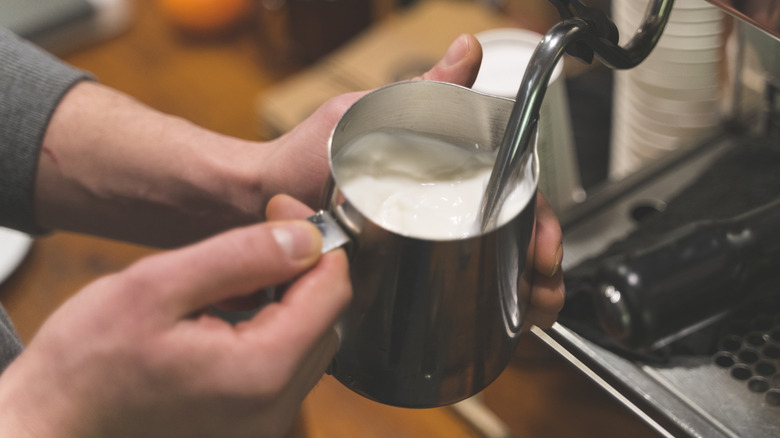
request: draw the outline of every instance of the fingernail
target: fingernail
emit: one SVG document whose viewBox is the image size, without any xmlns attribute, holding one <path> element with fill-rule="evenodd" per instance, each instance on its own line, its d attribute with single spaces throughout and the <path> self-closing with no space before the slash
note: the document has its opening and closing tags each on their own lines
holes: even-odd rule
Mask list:
<svg viewBox="0 0 780 438">
<path fill-rule="evenodd" d="M 555 254 L 555 263 L 548 277 L 553 277 L 560 270 L 562 262 L 563 254 L 563 248 L 562 244 L 559 244 Z"/>
<path fill-rule="evenodd" d="M 442 60 L 442 66 L 447 68 L 457 64 L 464 58 L 470 49 L 469 41 L 466 34 L 462 34 L 450 45 Z"/>
<path fill-rule="evenodd" d="M 320 252 L 321 239 L 319 237 L 319 233 L 315 227 L 307 222 L 303 221 L 291 221 L 275 224 L 272 229 L 272 234 L 277 243 L 288 258 L 294 261 L 306 260 L 318 256 Z"/>
</svg>

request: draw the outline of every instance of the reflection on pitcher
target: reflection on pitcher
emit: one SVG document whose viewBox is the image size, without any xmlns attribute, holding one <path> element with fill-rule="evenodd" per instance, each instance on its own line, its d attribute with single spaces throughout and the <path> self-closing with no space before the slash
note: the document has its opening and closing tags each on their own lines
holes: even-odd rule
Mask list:
<svg viewBox="0 0 780 438">
<path fill-rule="evenodd" d="M 350 235 L 351 277 L 355 294 L 352 303 L 339 325 L 341 343 L 330 372 L 350 389 L 379 402 L 403 407 L 433 407 L 457 402 L 482 390 L 502 372 L 514 353 L 523 322 L 532 280 L 533 236 L 539 165 L 535 157 L 523 170 L 495 229 L 481 233 L 478 214 L 481 200 L 513 102 L 450 84 L 426 81 L 394 84 L 366 95 L 346 112 L 332 134 L 329 154 L 333 181 L 326 208 Z"/>
</svg>

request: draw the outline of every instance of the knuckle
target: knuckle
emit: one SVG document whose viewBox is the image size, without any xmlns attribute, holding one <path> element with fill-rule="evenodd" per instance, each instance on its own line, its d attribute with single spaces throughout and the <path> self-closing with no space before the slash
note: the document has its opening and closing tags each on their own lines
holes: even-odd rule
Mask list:
<svg viewBox="0 0 780 438">
<path fill-rule="evenodd" d="M 325 112 L 326 114 L 330 114 L 338 117 L 346 111 L 362 94 L 362 92 L 353 92 L 351 93 L 347 93 L 336 96 L 329 99 L 320 107 L 320 110 Z"/>
<path fill-rule="evenodd" d="M 547 311 L 556 313 L 561 311 L 565 303 L 565 287 L 562 280 L 560 280 L 560 276 L 556 276 L 556 278 L 551 279 L 553 284 L 545 284 L 534 287 L 531 296 L 531 306 Z"/>
</svg>

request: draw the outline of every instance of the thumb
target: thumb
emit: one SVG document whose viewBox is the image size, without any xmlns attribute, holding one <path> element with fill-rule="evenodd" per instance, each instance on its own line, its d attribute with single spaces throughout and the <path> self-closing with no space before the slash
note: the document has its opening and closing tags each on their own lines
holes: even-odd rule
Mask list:
<svg viewBox="0 0 780 438">
<path fill-rule="evenodd" d="M 427 72 L 417 79 L 443 81 L 469 87 L 473 84 L 477 76 L 480 66 L 482 58 L 482 49 L 480 43 L 473 35 L 467 34 L 462 34 L 452 43 L 441 60 Z"/>
<path fill-rule="evenodd" d="M 314 225 L 306 221 L 292 220 L 259 224 L 226 232 L 196 244 L 178 250 L 166 252 L 143 259 L 121 274 L 129 286 L 148 284 L 148 299 L 158 303 L 164 303 L 164 308 L 173 308 L 177 318 L 186 315 L 227 299 L 248 295 L 260 289 L 290 281 L 314 265 L 320 259 L 321 241 L 320 233 Z"/>
</svg>

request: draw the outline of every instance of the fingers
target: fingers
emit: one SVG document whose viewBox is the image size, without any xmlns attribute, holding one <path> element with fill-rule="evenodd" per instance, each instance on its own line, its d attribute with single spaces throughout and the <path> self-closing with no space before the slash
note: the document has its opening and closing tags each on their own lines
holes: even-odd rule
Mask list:
<svg viewBox="0 0 780 438">
<path fill-rule="evenodd" d="M 463 34 L 452 43 L 440 61 L 427 72 L 412 80 L 431 80 L 448 82 L 470 87 L 476 79 L 482 59 L 482 49 L 480 43 L 473 35 Z M 330 99 L 316 111 L 317 116 L 311 118 L 327 127 L 332 127 L 346 110 L 356 101 L 369 91 L 360 91 L 340 95 Z M 325 131 L 330 136 L 330 128 Z"/>
<path fill-rule="evenodd" d="M 352 291 L 349 279 L 346 254 L 341 249 L 324 254 L 319 263 L 313 268 L 305 273 L 289 286 L 279 303 L 270 304 L 257 313 L 254 318 L 242 324 L 241 328 L 245 337 L 262 346 L 274 346 L 279 350 L 276 355 L 277 365 L 281 369 L 296 368 L 321 337 L 331 329 L 351 299 Z M 336 349 L 328 349 L 331 353 Z"/>
<path fill-rule="evenodd" d="M 535 239 L 535 248 L 534 267 L 536 271 L 546 276 L 551 277 L 555 275 L 560 269 L 563 257 L 562 234 L 561 227 L 555 214 L 547 202 L 543 195 L 539 192 L 537 198 L 537 202 Z"/>
<path fill-rule="evenodd" d="M 264 345 L 275 345 L 285 350 L 279 352 L 278 360 L 287 360 L 290 367 L 294 367 L 306 355 L 310 355 L 309 350 L 331 329 L 351 298 L 352 291 L 348 273 L 348 263 L 345 253 L 339 249 L 325 254 L 313 268 L 303 274 L 287 287 L 280 302 L 268 305 L 240 327 L 247 336 Z M 266 211 L 267 217 L 271 220 L 286 220 L 310 216 L 314 212 L 303 203 L 287 195 L 277 195 L 269 201 Z M 312 361 L 314 369 L 322 369 L 323 359 Z M 335 345 L 331 345 L 321 356 L 330 356 L 335 350 Z"/>
<path fill-rule="evenodd" d="M 562 232 L 556 216 L 540 191 L 537 196 L 535 240 L 534 268 L 537 273 L 534 278 L 524 329 L 528 329 L 532 324 L 544 329 L 552 326 L 565 302 L 565 289 L 561 267 L 563 255 Z"/>
<path fill-rule="evenodd" d="M 210 305 L 231 298 L 247 295 L 266 287 L 289 281 L 315 264 L 320 259 L 321 235 L 315 226 L 305 221 L 284 221 L 251 226 L 227 232 L 191 246 L 146 258 L 119 275 L 126 288 L 132 288 L 135 294 L 146 294 L 138 299 L 147 299 L 154 303 L 164 305 L 172 309 L 172 317 L 176 318 L 196 312 Z"/>
<path fill-rule="evenodd" d="M 338 250 L 324 255 L 318 264 L 295 281 L 285 292 L 280 302 L 270 304 L 257 313 L 252 319 L 241 324 L 238 328 L 241 332 L 241 338 L 250 344 L 242 349 L 262 351 L 263 355 L 259 357 L 250 353 L 245 361 L 258 361 L 257 369 L 266 374 L 263 378 L 272 378 L 277 381 L 288 382 L 293 381 L 292 371 L 309 366 L 307 374 L 321 376 L 325 366 L 335 350 L 337 343 L 330 342 L 327 346 L 320 345 L 323 339 L 323 334 L 330 332 L 352 297 L 352 289 L 350 283 L 346 256 L 344 251 Z M 316 359 L 312 360 L 311 353 L 315 350 L 319 350 Z M 313 385 L 317 380 L 313 377 L 304 386 Z M 268 363 L 270 357 L 273 363 Z"/>
<path fill-rule="evenodd" d="M 332 318 L 341 311 L 342 307 L 351 297 L 351 286 L 348 276 L 348 264 L 345 252 L 338 250 L 324 255 L 316 267 L 299 278 L 287 289 L 281 302 L 282 306 L 287 306 L 286 312 L 282 315 L 262 315 L 263 318 L 283 317 L 284 321 L 277 321 L 280 326 L 288 324 L 303 325 L 312 324 L 321 328 L 326 327 L 333 323 Z M 300 201 L 286 195 L 278 195 L 269 202 L 266 213 L 269 218 L 280 220 L 311 216 L 313 211 Z M 295 321 L 307 321 L 307 324 L 295 324 Z"/>
<path fill-rule="evenodd" d="M 307 205 L 287 195 L 278 195 L 271 199 L 266 207 L 266 218 L 270 221 L 278 221 L 302 219 L 308 217 L 314 213 Z M 232 298 L 214 305 L 218 308 L 227 311 L 244 311 L 257 308 L 269 302 L 268 296 L 264 290 L 251 295 Z"/>
<path fill-rule="evenodd" d="M 563 307 L 565 299 L 565 287 L 563 281 L 563 273 L 559 271 L 551 277 L 540 275 L 535 276 L 529 305 L 524 324 L 524 329 L 529 329 L 532 324 L 544 329 L 550 328 L 557 319 L 559 313 Z"/>
<path fill-rule="evenodd" d="M 473 35 L 463 34 L 456 39 L 450 46 L 441 60 L 430 70 L 417 79 L 432 80 L 454 83 L 468 87 L 472 86 L 477 76 L 482 58 L 482 49 L 480 43 Z"/>
<path fill-rule="evenodd" d="M 270 220 L 285 220 L 302 219 L 310 216 L 315 212 L 305 204 L 287 195 L 278 195 L 270 200 L 266 208 L 266 217 Z"/>
<path fill-rule="evenodd" d="M 268 220 L 275 221 L 293 220 L 306 218 L 311 216 L 314 212 L 312 209 L 302 202 L 288 195 L 278 195 L 271 199 L 266 207 L 266 216 Z M 284 291 L 284 288 L 277 288 L 276 292 Z"/>
<path fill-rule="evenodd" d="M 319 201 L 321 184 L 327 179 L 328 166 L 327 145 L 334 126 L 351 105 L 368 92 L 360 91 L 341 95 L 331 98 L 318 108 L 311 116 L 280 138 L 275 141 L 280 147 L 274 148 L 274 159 L 267 162 L 274 164 L 267 174 L 276 176 L 266 179 L 265 187 L 268 194 L 288 193 L 310 206 L 316 206 Z M 441 60 L 428 72 L 414 79 L 449 82 L 470 87 L 476 78 L 482 56 L 482 48 L 474 36 L 464 34 L 454 41 Z M 297 175 L 293 182 L 285 166 L 278 163 L 293 163 L 304 175 Z M 306 145 L 305 150 L 294 145 Z"/>
</svg>

